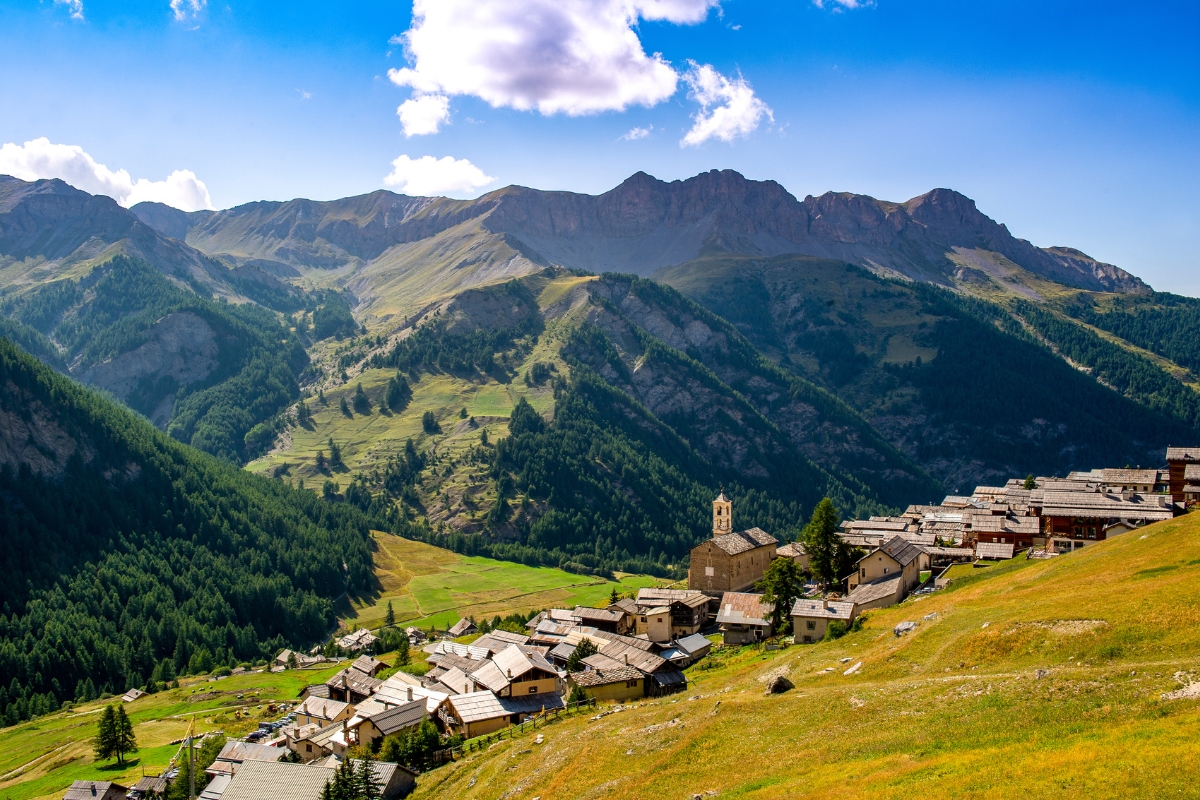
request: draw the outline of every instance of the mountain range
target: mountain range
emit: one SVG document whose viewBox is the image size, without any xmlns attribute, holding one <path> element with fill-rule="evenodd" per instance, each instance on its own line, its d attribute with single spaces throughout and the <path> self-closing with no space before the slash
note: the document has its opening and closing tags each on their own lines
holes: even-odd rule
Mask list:
<svg viewBox="0 0 1200 800">
<path fill-rule="evenodd" d="M 51 365 L 116 396 L 186 443 L 289 480 L 323 482 L 328 498 L 394 503 L 430 536 L 460 535 L 462 547 L 510 547 L 500 555 L 598 565 L 668 569 L 704 531 L 703 494 L 725 484 L 745 497 L 746 521 L 786 527 L 825 493 L 850 513 L 870 513 L 1030 472 L 1053 475 L 1104 464 L 1154 464 L 1166 444 L 1200 437 L 1200 303 L 1153 290 L 1137 277 L 1068 247 L 1041 248 L 1014 236 L 960 193 L 940 188 L 900 204 L 842 192 L 797 199 L 776 183 L 716 170 L 669 184 L 642 173 L 597 196 L 508 187 L 473 200 L 409 197 L 384 191 L 332 201 L 256 202 L 221 211 L 186 212 L 147 202 L 128 209 L 55 180 L 26 182 L 0 176 L 0 307 L 5 334 Z M 601 509 L 646 531 L 634 542 L 603 544 Z M 537 411 L 544 427 L 509 428 L 522 402 Z M 385 397 L 399 379 L 412 397 L 394 408 Z M 681 500 L 663 505 L 648 494 L 669 489 Z M 614 441 L 611 463 L 597 453 Z"/>
</svg>

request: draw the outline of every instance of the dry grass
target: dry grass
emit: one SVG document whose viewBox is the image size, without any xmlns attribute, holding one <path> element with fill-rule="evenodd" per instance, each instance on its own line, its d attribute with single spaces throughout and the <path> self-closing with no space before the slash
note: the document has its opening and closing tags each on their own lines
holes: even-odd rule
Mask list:
<svg viewBox="0 0 1200 800">
<path fill-rule="evenodd" d="M 1176 699 L 1163 698 L 1189 685 L 1200 666 L 1200 515 L 1157 525 L 1050 561 L 1012 561 L 961 579 L 946 591 L 871 614 L 864 630 L 835 642 L 768 652 L 746 648 L 711 659 L 712 668 L 689 670 L 693 684 L 686 696 L 641 703 L 637 708 L 596 721 L 576 720 L 547 728 L 542 746 L 518 738 L 422 778 L 417 797 L 508 798 L 691 797 L 696 794 L 724 797 L 900 798 L 1123 797 L 1197 796 L 1200 767 L 1194 757 L 1194 732 L 1200 721 L 1200 704 L 1185 692 Z M 764 696 L 759 678 L 770 672 L 785 672 L 797 687 L 783 696 Z M 915 634 L 896 639 L 891 628 L 904 619 L 920 622 Z M 861 670 L 847 678 L 842 671 L 860 661 Z"/>
</svg>

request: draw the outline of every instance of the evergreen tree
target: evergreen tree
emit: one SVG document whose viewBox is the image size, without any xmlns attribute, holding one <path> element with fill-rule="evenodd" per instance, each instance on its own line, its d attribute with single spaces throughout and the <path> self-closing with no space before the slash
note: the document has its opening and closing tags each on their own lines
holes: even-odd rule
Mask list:
<svg viewBox="0 0 1200 800">
<path fill-rule="evenodd" d="M 584 688 L 581 686 L 575 685 L 572 689 L 568 697 L 568 703 L 579 703 L 584 702 L 589 699 L 589 696 Z"/>
<path fill-rule="evenodd" d="M 363 754 L 359 762 L 357 774 L 357 795 L 362 800 L 379 800 L 382 794 L 382 788 L 374 770 L 374 761 L 369 750 Z"/>
<path fill-rule="evenodd" d="M 340 448 L 331 437 L 328 440 L 329 452 L 330 450 L 329 461 L 330 465 L 335 468 L 343 466 L 342 455 Z"/>
<path fill-rule="evenodd" d="M 123 707 L 118 705 L 115 716 L 115 747 L 118 763 L 123 765 L 123 756 L 128 753 L 133 753 L 139 751 L 132 725 Z"/>
<path fill-rule="evenodd" d="M 755 588 L 762 592 L 762 602 L 774 604 L 772 619 L 774 630 L 778 633 L 784 632 L 784 624 L 789 620 L 792 607 L 803 592 L 804 582 L 802 572 L 791 558 L 775 558 L 765 572 L 763 578 L 755 584 Z"/>
<path fill-rule="evenodd" d="M 105 707 L 101 714 L 94 743 L 94 751 L 97 761 L 107 760 L 117 754 L 117 736 L 115 707 L 111 705 Z"/>
<path fill-rule="evenodd" d="M 407 635 L 401 635 L 397 641 L 397 655 L 394 663 L 398 666 L 407 666 L 410 662 L 410 644 Z"/>
<path fill-rule="evenodd" d="M 583 659 L 595 654 L 599 651 L 596 646 L 590 639 L 584 638 L 579 643 L 568 659 L 566 664 L 568 672 L 578 672 L 583 670 L 581 663 Z"/>
<path fill-rule="evenodd" d="M 385 617 L 385 625 L 392 628 L 396 622 L 394 609 L 391 601 L 389 599 L 387 606 Z"/>
<path fill-rule="evenodd" d="M 619 594 L 615 585 L 611 588 L 610 597 L 610 604 L 616 603 L 620 598 Z"/>
<path fill-rule="evenodd" d="M 422 426 L 425 433 L 430 434 L 441 432 L 440 426 L 434 414 L 431 410 L 425 412 L 422 416 Z"/>
<path fill-rule="evenodd" d="M 411 398 L 412 392 L 404 376 L 398 373 L 396 377 L 389 380 L 385 393 L 385 403 L 393 413 L 397 413 L 403 410 Z"/>
<path fill-rule="evenodd" d="M 830 499 L 826 496 L 817 506 L 808 524 L 804 529 L 801 535 L 813 574 L 827 587 L 839 580 L 838 570 L 842 560 L 839 552 L 842 548 L 842 544 L 836 532 L 841 517 Z"/>
<path fill-rule="evenodd" d="M 371 410 L 371 403 L 360 383 L 357 384 L 353 399 L 353 406 L 355 411 L 361 414 L 369 415 Z"/>
<path fill-rule="evenodd" d="M 481 445 L 485 446 L 489 446 L 489 439 L 488 434 L 486 428 L 481 431 L 480 441 Z"/>
<path fill-rule="evenodd" d="M 466 419 L 468 415 L 466 407 L 464 407 L 460 410 L 459 417 L 461 419 Z"/>
<path fill-rule="evenodd" d="M 1031 472 L 1027 476 L 1022 487 L 1026 490 L 1032 490 L 1037 488 L 1037 484 L 1036 480 Z"/>
</svg>

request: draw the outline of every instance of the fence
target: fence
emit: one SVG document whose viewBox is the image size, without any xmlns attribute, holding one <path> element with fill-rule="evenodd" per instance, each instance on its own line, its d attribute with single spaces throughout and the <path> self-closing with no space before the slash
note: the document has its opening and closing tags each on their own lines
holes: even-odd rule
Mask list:
<svg viewBox="0 0 1200 800">
<path fill-rule="evenodd" d="M 467 753 L 482 750 L 506 738 L 513 739 L 519 734 L 545 726 L 565 715 L 572 715 L 584 708 L 593 708 L 597 705 L 594 697 L 584 700 L 566 704 L 564 708 L 547 711 L 518 724 L 509 726 L 493 733 L 473 738 L 464 742 L 459 746 L 434 752 L 431 756 L 431 760 L 435 766 L 451 761 Z"/>
</svg>

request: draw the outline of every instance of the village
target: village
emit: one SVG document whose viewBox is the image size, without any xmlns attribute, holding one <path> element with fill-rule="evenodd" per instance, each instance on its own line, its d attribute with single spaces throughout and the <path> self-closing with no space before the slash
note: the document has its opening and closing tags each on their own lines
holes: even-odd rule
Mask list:
<svg viewBox="0 0 1200 800">
<path fill-rule="evenodd" d="M 549 608 L 533 615 L 519 632 L 462 619 L 440 635 L 409 626 L 403 633 L 413 652 L 423 655 L 428 670 L 420 675 L 394 670 L 373 655 L 380 635 L 364 628 L 339 634 L 336 649 L 355 657 L 330 679 L 307 686 L 278 722 L 265 723 L 243 740 L 228 740 L 205 769 L 202 800 L 250 800 L 284 796 L 301 800 L 329 797 L 327 786 L 350 767 L 374 774 L 375 796 L 390 800 L 411 792 L 420 772 L 460 753 L 567 714 L 615 713 L 630 705 L 687 691 L 687 670 L 719 647 L 809 645 L 848 631 L 867 611 L 901 603 L 913 594 L 939 591 L 961 574 L 1014 558 L 1052 559 L 1186 512 L 1200 501 L 1200 447 L 1170 447 L 1165 468 L 1108 468 L 1056 477 L 1015 478 L 1000 486 L 977 486 L 970 496 L 947 496 L 937 505 L 910 505 L 901 515 L 842 521 L 836 532 L 837 545 L 852 556 L 852 568 L 832 581 L 815 577 L 805 542 L 784 543 L 759 528 L 736 530 L 734 504 L 722 493 L 712 503 L 712 537 L 691 549 L 686 588 L 645 588 L 600 607 Z M 144 800 L 164 794 L 183 762 L 171 771 L 127 787 L 111 782 L 76 780 L 64 800 Z M 303 669 L 326 662 L 321 647 L 308 653 L 280 652 L 271 671 Z M 803 576 L 797 595 L 779 608 L 766 576 L 783 572 Z M 421 734 L 431 743 L 420 763 L 387 759 Z M 136 703 L 141 693 L 132 689 L 121 700 Z M 179 750 L 194 758 L 191 739 Z"/>
</svg>

